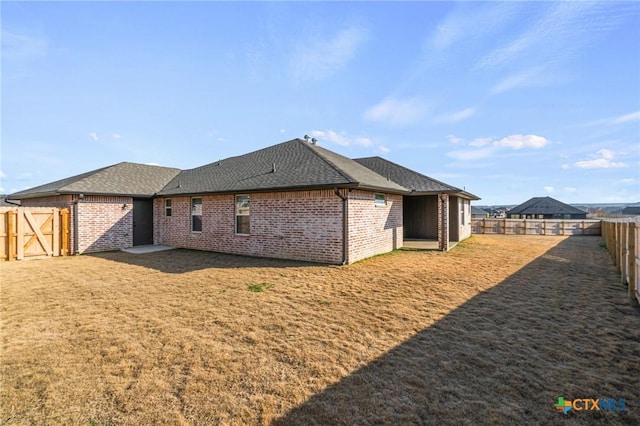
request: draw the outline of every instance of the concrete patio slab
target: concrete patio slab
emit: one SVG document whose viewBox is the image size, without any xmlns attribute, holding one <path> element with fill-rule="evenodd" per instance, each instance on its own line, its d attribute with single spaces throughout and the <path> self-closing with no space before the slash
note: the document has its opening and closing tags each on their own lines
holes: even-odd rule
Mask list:
<svg viewBox="0 0 640 426">
<path fill-rule="evenodd" d="M 135 246 L 130 248 L 122 249 L 121 251 L 134 254 L 142 254 L 163 251 L 175 249 L 173 247 L 162 245 L 143 245 L 141 246 Z"/>
</svg>

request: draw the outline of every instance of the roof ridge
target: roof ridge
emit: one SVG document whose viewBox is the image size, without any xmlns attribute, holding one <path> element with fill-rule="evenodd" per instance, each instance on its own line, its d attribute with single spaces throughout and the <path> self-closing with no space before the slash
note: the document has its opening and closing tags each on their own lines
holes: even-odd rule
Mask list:
<svg viewBox="0 0 640 426">
<path fill-rule="evenodd" d="M 359 183 L 354 178 L 345 172 L 331 161 L 324 155 L 320 152 L 315 149 L 307 142 L 298 138 L 299 139 L 293 139 L 304 146 L 319 157 L 333 168 L 337 172 L 351 183 Z M 355 162 L 352 158 L 351 160 Z M 334 154 L 341 155 L 336 153 Z M 317 147 L 320 148 L 322 147 Z M 347 158 L 349 157 L 344 157 Z"/>
</svg>

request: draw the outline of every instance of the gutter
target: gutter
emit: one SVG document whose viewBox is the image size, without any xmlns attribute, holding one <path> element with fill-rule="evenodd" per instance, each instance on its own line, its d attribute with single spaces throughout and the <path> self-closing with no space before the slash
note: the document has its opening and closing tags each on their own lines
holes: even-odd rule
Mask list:
<svg viewBox="0 0 640 426">
<path fill-rule="evenodd" d="M 3 201 L 4 201 L 4 203 L 17 206 L 20 207 L 21 207 L 21 204 L 10 201 L 9 199 L 5 197 Z"/>
<path fill-rule="evenodd" d="M 343 202 L 343 219 L 342 217 L 343 225 L 343 232 L 342 239 L 343 239 L 342 258 L 341 265 L 347 264 L 348 260 L 348 197 L 341 194 L 337 186 L 334 190 L 335 195 L 339 197 Z"/>
</svg>

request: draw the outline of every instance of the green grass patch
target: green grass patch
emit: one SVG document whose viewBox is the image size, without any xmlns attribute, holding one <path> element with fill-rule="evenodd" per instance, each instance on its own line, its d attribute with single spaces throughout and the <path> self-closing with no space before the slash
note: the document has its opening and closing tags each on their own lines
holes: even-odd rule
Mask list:
<svg viewBox="0 0 640 426">
<path fill-rule="evenodd" d="M 259 284 L 252 284 L 248 285 L 248 290 L 252 292 L 262 292 L 272 287 L 272 285 L 268 283 L 261 283 Z"/>
</svg>

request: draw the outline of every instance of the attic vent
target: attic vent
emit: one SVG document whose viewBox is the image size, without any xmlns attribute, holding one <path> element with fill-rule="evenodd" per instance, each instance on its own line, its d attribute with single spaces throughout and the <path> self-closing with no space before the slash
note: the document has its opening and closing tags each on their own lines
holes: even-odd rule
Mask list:
<svg viewBox="0 0 640 426">
<path fill-rule="evenodd" d="M 275 173 L 276 171 L 276 164 L 274 163 L 272 163 L 272 171 L 270 172 Z"/>
<path fill-rule="evenodd" d="M 304 136 L 305 141 L 309 142 L 313 145 L 316 145 L 317 141 L 317 139 L 315 138 L 310 138 L 310 136 L 306 134 Z"/>
</svg>

